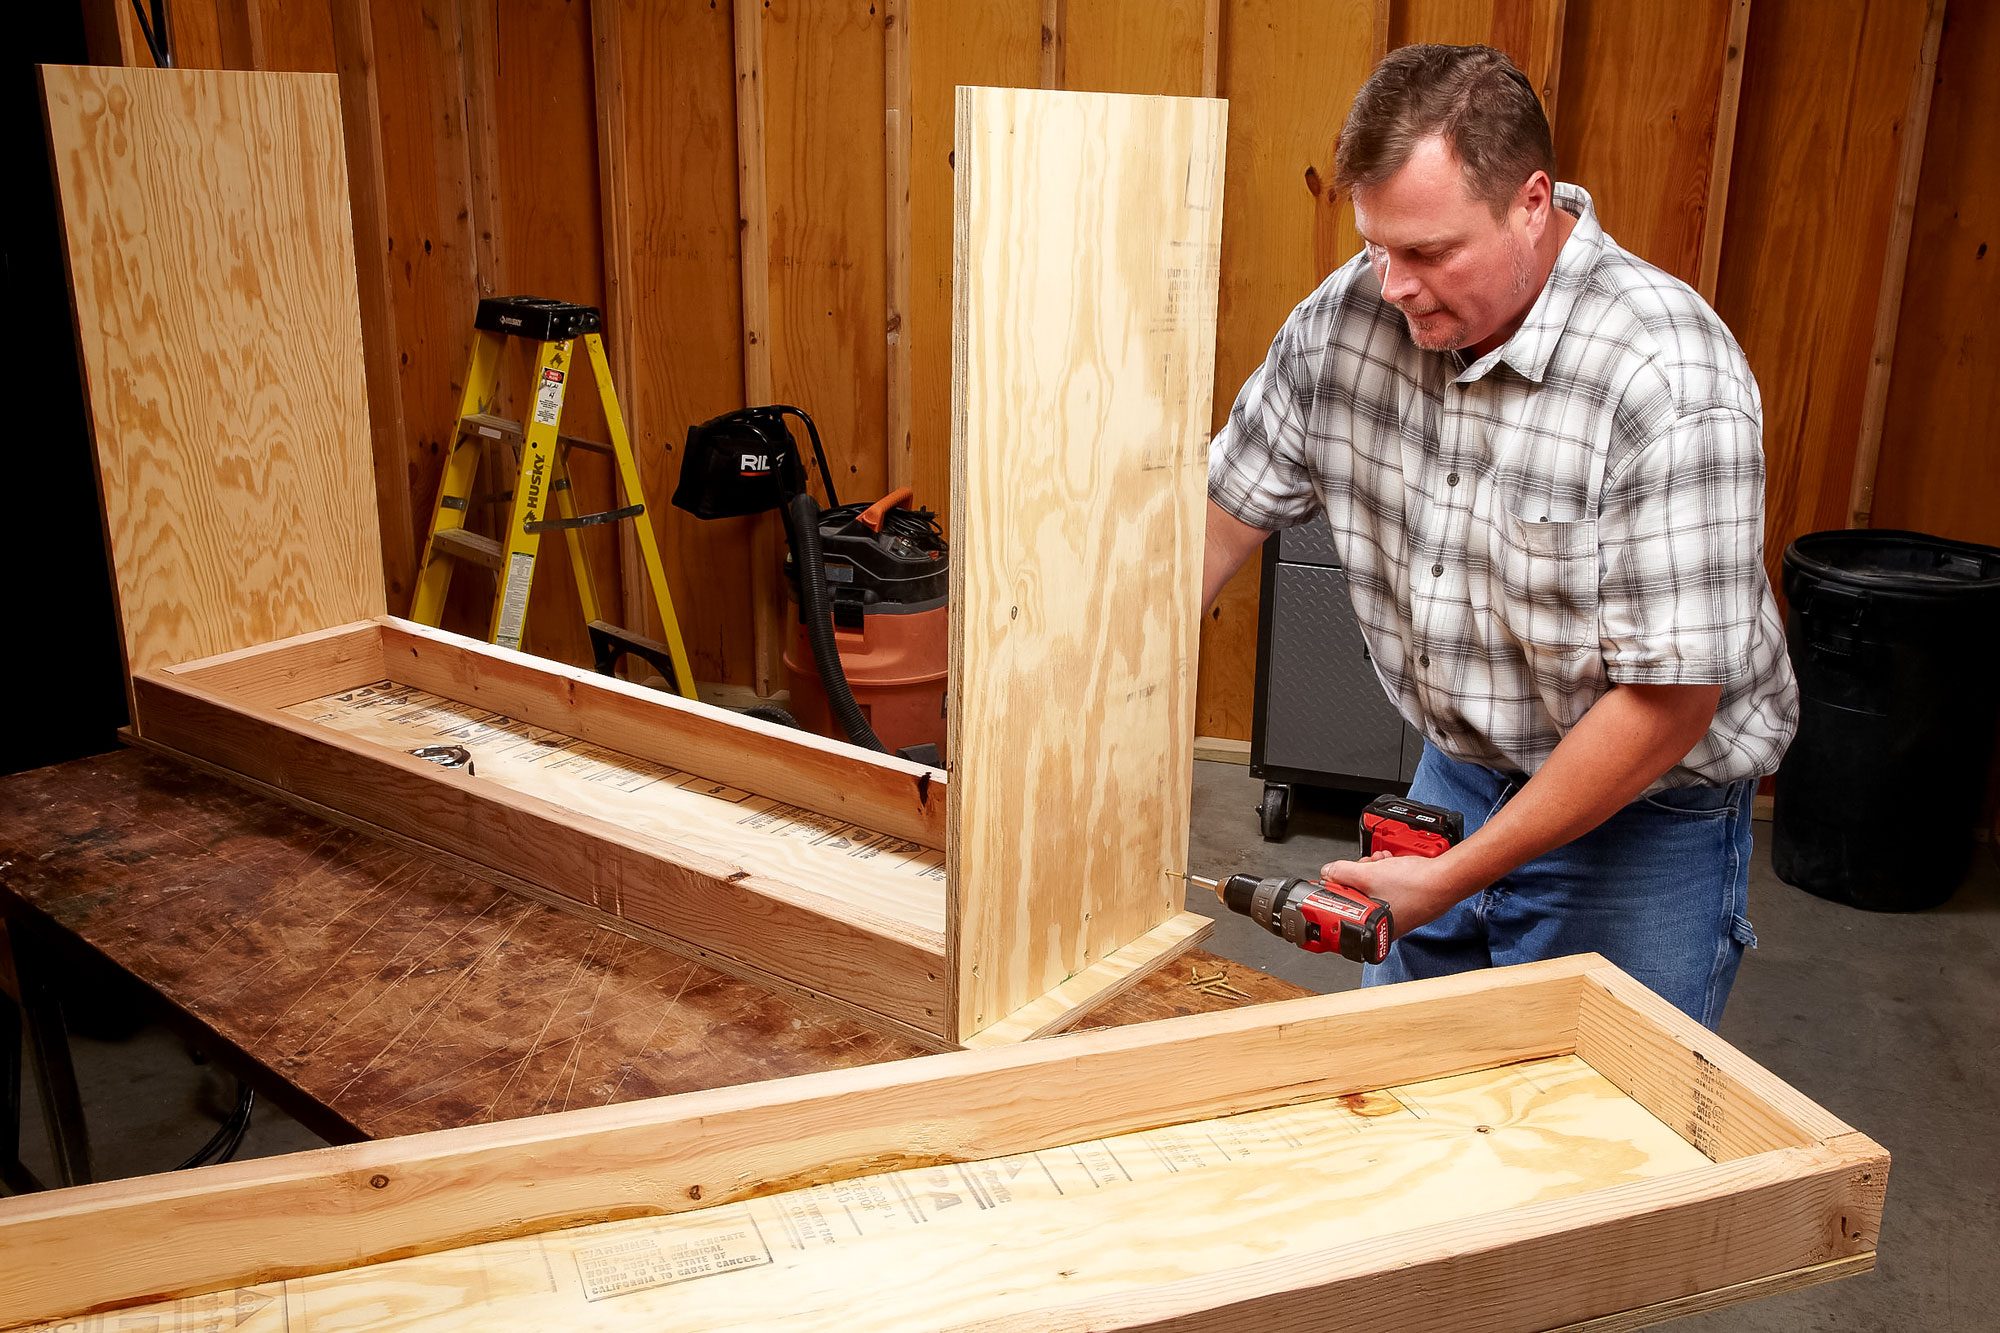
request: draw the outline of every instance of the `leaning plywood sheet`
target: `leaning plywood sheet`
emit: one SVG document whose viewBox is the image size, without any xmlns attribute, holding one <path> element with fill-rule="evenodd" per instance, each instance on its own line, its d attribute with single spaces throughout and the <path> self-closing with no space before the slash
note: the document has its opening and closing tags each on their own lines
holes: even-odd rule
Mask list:
<svg viewBox="0 0 2000 1333">
<path fill-rule="evenodd" d="M 215 1316 L 247 1330 L 372 1328 L 1237 1329 L 1529 1330 L 1603 1319 L 1620 1328 L 1866 1269 L 1872 1264 L 1889 1162 L 1882 1150 L 1594 956 L 605 1108 L 54 1193 L 0 1204 L 0 1324 L 69 1316 L 82 1328 L 192 1328 Z"/>
<path fill-rule="evenodd" d="M 1207 100 L 962 87 L 957 120 L 954 378 L 949 867 L 958 929 L 951 963 L 960 1031 L 987 1029 L 1179 913 L 1189 814 L 1203 496 L 1220 243 L 1225 104 Z"/>
<path fill-rule="evenodd" d="M 383 613 L 385 606 L 337 79 L 332 76 L 88 67 L 43 68 L 49 138 L 60 191 L 75 314 L 128 670 L 172 664 Z"/>
</svg>

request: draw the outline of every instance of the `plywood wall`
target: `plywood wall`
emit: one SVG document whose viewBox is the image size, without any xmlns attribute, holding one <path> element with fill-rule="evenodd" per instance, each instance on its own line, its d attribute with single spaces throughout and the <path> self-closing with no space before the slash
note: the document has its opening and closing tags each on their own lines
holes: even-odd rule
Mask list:
<svg viewBox="0 0 2000 1333">
<path fill-rule="evenodd" d="M 1996 348 L 1983 320 L 2000 283 L 1987 248 L 2000 230 L 2000 102 L 1986 73 L 2000 63 L 2000 25 L 1992 6 L 1952 0 L 1938 45 L 1934 101 L 1923 60 L 1940 0 L 1693 0 L 1669 7 L 1612 0 L 767 0 L 569 0 L 178 0 L 173 9 L 180 64 L 337 70 L 343 82 L 389 604 L 401 606 L 456 406 L 476 296 L 520 289 L 602 303 L 672 589 L 698 676 L 737 683 L 778 683 L 777 542 L 754 520 L 702 523 L 668 506 L 686 426 L 752 399 L 796 401 L 819 419 L 846 499 L 910 483 L 922 502 L 949 513 L 951 92 L 960 83 L 1222 96 L 1231 102 L 1215 413 L 1219 422 L 1288 309 L 1356 247 L 1330 179 L 1333 139 L 1353 91 L 1382 50 L 1409 41 L 1492 41 L 1517 58 L 1552 105 L 1562 174 L 1590 188 L 1614 237 L 1712 295 L 1749 354 L 1766 398 L 1770 564 L 1795 534 L 1849 522 L 1858 471 L 1873 479 L 1873 522 L 2000 541 Z M 1197 731 L 1240 739 L 1250 732 L 1257 592 L 1254 569 L 1229 588 L 1204 628 Z M 559 542 L 539 584 L 532 643 L 573 659 L 582 648 Z M 102 61 L 146 63 L 127 3 L 81 0 Z M 604 533 L 591 554 L 601 586 L 647 624 L 631 547 Z M 475 629 L 484 619 L 482 589 L 465 590 L 452 611 Z"/>
</svg>

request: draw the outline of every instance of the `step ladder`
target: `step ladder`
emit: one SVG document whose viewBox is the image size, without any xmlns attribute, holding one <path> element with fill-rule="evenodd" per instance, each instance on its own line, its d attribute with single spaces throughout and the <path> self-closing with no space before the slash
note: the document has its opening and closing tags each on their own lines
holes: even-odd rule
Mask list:
<svg viewBox="0 0 2000 1333">
<path fill-rule="evenodd" d="M 494 571 L 496 588 L 488 640 L 501 647 L 520 649 L 541 534 L 563 532 L 597 670 L 608 675 L 626 653 L 648 661 L 683 697 L 697 697 L 680 630 L 669 596 L 655 534 L 647 520 L 640 478 L 617 399 L 601 334 L 602 318 L 598 309 L 539 297 L 482 298 L 475 317 L 475 339 L 457 421 L 417 579 L 411 619 L 437 627 L 456 564 L 468 561 Z M 632 519 L 666 639 L 664 644 L 604 621 L 581 539 L 581 528 Z M 493 440 L 511 445 L 518 460 L 504 534 L 499 540 L 466 529 L 480 457 Z M 610 433 L 608 445 L 563 435 L 558 429 L 579 340 L 588 356 Z M 624 504 L 598 513 L 577 514 L 568 474 L 567 456 L 575 449 L 612 456 Z M 504 349 L 511 338 L 536 346 L 529 418 L 525 424 L 495 414 Z M 547 515 L 552 501 L 560 516 Z"/>
</svg>

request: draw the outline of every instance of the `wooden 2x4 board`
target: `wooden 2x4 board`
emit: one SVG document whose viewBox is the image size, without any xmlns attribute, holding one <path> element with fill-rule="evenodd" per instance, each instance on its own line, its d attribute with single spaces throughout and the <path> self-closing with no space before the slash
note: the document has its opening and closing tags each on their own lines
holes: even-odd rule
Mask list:
<svg viewBox="0 0 2000 1333">
<path fill-rule="evenodd" d="M 1884 1151 L 1594 955 L 1455 977 L 573 1112 L 49 1193 L 0 1203 L 0 1326 L 64 1318 L 71 1327 L 192 1329 L 215 1317 L 249 1333 L 347 1328 L 1269 1329 L 1439 1330 L 1622 1329 L 1872 1267 L 1889 1163 Z"/>
<path fill-rule="evenodd" d="M 331 76 L 49 66 L 44 87 L 138 737 L 326 812 L 455 853 L 751 977 L 807 989 L 932 1046 L 1016 1040 L 1052 1030 L 1198 941 L 1208 923 L 1179 909 L 1189 817 L 1201 503 L 1220 235 L 1223 110 L 1220 102 L 985 89 L 961 93 L 959 138 L 957 506 L 952 583 L 952 776 L 778 729 L 384 617 L 337 91 Z M 442 768 L 410 753 L 442 745 L 471 751 L 472 768 Z"/>
</svg>

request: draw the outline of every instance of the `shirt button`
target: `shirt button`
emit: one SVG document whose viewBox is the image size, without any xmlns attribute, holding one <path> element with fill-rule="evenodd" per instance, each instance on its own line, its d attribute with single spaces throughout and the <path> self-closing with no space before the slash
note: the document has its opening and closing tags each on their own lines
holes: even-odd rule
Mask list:
<svg viewBox="0 0 2000 1333">
<path fill-rule="evenodd" d="M 1448 485 L 1454 487 L 1459 484 L 1460 478 L 1459 473 L 1453 472 L 1446 477 Z"/>
<path fill-rule="evenodd" d="M 1445 566 L 1441 563 L 1434 563 L 1430 570 L 1434 577 L 1442 577 L 1445 571 Z"/>
<path fill-rule="evenodd" d="M 1430 663 L 1430 659 L 1426 653 L 1419 656 L 1419 665 L 1423 667 L 1429 667 Z"/>
</svg>

